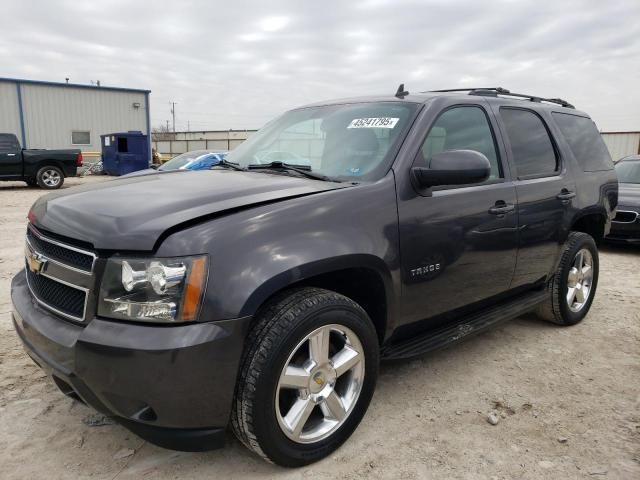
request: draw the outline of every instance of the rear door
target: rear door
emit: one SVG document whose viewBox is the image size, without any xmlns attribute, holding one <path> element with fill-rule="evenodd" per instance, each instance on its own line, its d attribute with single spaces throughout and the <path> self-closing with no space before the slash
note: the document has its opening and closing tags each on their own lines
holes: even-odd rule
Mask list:
<svg viewBox="0 0 640 480">
<path fill-rule="evenodd" d="M 5 178 L 10 178 L 14 177 L 18 178 L 22 178 L 22 160 L 21 149 L 16 137 L 12 134 L 0 134 L 0 177 Z"/>
<path fill-rule="evenodd" d="M 564 239 L 563 233 L 566 229 L 570 218 L 573 199 L 576 195 L 574 182 L 548 125 L 548 112 L 507 105 L 492 105 L 504 137 L 507 154 L 514 175 L 517 199 L 518 235 L 518 253 L 512 288 L 533 283 L 542 279 L 553 271 L 561 250 Z"/>
</svg>

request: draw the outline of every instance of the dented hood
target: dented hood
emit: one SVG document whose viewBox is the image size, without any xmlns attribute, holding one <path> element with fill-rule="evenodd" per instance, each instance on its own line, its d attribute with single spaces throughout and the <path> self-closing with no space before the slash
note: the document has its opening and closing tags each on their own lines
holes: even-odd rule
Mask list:
<svg viewBox="0 0 640 480">
<path fill-rule="evenodd" d="M 158 172 L 154 174 L 122 178 L 97 184 L 86 185 L 58 191 L 41 197 L 35 202 L 29 215 L 31 222 L 40 229 L 91 244 L 95 249 L 118 250 L 152 250 L 162 234 L 169 229 L 184 223 L 266 203 L 343 188 L 350 184 L 319 181 L 285 175 L 227 170 Z"/>
</svg>

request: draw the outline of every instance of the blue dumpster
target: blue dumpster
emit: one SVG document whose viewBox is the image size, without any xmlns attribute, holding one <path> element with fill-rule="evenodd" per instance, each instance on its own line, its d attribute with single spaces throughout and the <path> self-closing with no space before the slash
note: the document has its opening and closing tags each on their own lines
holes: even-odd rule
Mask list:
<svg viewBox="0 0 640 480">
<path fill-rule="evenodd" d="M 107 174 L 118 176 L 149 168 L 150 159 L 149 150 L 148 136 L 139 131 L 127 131 L 129 132 L 113 133 L 101 136 L 102 154 L 103 169 Z"/>
</svg>

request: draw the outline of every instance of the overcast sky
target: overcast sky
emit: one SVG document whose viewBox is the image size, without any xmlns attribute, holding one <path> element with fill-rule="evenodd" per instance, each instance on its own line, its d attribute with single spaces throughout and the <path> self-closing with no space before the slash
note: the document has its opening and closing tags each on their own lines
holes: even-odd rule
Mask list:
<svg viewBox="0 0 640 480">
<path fill-rule="evenodd" d="M 0 76 L 57 81 L 69 77 L 74 84 L 99 79 L 103 85 L 151 89 L 151 125 L 156 126 L 171 118 L 169 101 L 176 103 L 176 130 L 186 130 L 188 121 L 192 130 L 257 128 L 285 109 L 322 99 L 393 92 L 402 81 L 410 91 L 469 86 L 501 86 L 515 91 L 565 99 L 591 114 L 602 131 L 640 130 L 640 0 L 549 1 L 545 0 L 477 1 L 375 0 L 361 1 L 297 0 L 241 1 L 182 0 L 149 2 L 128 0 L 57 1 L 3 0 L 0 42 Z"/>
</svg>

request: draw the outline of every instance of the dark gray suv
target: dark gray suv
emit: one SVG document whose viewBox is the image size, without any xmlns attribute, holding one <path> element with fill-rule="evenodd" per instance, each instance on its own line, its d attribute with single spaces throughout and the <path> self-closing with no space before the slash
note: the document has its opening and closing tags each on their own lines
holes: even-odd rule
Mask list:
<svg viewBox="0 0 640 480">
<path fill-rule="evenodd" d="M 266 459 L 285 466 L 300 466 L 327 456 L 349 437 L 365 414 L 373 393 L 380 360 L 406 358 L 454 343 L 497 323 L 531 311 L 559 325 L 574 325 L 587 315 L 598 283 L 598 244 L 608 232 L 617 201 L 618 182 L 609 155 L 591 118 L 562 100 L 515 94 L 503 89 L 428 92 L 412 96 L 401 87 L 395 95 L 338 100 L 291 110 L 267 125 L 210 171 L 157 173 L 75 188 L 41 197 L 29 212 L 24 269 L 12 281 L 13 321 L 28 354 L 50 375 L 63 392 L 111 416 L 138 435 L 167 448 L 202 450 L 222 446 L 229 423 L 243 444 Z"/>
</svg>

